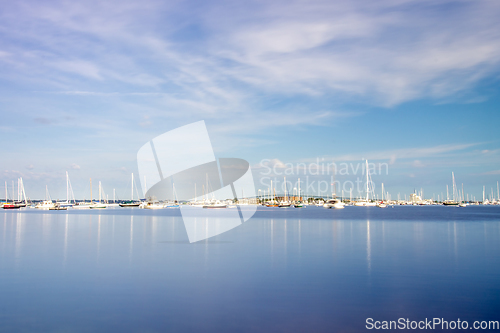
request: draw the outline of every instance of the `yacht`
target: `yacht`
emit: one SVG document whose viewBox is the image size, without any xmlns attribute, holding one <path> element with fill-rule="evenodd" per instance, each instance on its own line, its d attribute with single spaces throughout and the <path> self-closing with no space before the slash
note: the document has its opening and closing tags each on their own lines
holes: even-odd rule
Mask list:
<svg viewBox="0 0 500 333">
<path fill-rule="evenodd" d="M 46 200 L 39 203 L 34 207 L 36 208 L 45 210 L 49 210 L 51 208 L 55 207 L 55 204 L 50 200 Z"/>
<path fill-rule="evenodd" d="M 341 200 L 337 199 L 328 199 L 323 206 L 323 207 L 328 208 L 338 209 L 342 209 L 346 206 L 345 205 Z"/>
</svg>

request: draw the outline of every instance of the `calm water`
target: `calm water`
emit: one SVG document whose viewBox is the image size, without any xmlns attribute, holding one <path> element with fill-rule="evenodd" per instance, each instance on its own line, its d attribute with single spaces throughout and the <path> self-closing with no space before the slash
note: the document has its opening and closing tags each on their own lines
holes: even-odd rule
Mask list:
<svg viewBox="0 0 500 333">
<path fill-rule="evenodd" d="M 40 211 L 33 209 L 0 212 L 0 332 L 191 332 L 354 332 L 365 331 L 365 319 L 396 320 L 401 317 L 416 320 L 439 317 L 449 320 L 500 320 L 500 207 L 400 207 L 381 209 L 374 207 L 348 207 L 343 210 L 331 210 L 315 207 L 301 209 L 260 208 L 252 219 L 239 227 L 206 241 L 190 244 L 178 210 L 153 211 L 121 208 L 98 211 Z"/>
</svg>

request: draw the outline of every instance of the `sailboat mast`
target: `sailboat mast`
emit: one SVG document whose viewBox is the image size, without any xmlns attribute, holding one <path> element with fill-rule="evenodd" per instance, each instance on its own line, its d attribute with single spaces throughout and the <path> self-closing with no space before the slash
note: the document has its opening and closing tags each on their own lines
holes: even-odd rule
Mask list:
<svg viewBox="0 0 500 333">
<path fill-rule="evenodd" d="M 101 203 L 101 181 L 99 181 L 99 203 Z"/>
<path fill-rule="evenodd" d="M 452 172 L 453 192 L 453 202 L 456 202 L 456 191 L 457 191 L 455 182 L 454 173 Z"/>
<path fill-rule="evenodd" d="M 273 191 L 272 193 L 273 189 L 273 182 L 271 179 L 271 183 L 270 196 L 272 196 L 272 195 Z M 273 200 L 274 202 L 274 198 L 273 196 Z"/>
<path fill-rule="evenodd" d="M 8 202 L 8 194 L 7 181 L 5 181 L 5 201 Z"/>
<path fill-rule="evenodd" d="M 287 188 L 286 177 L 284 177 L 284 186 L 285 184 L 284 192 L 285 190 L 284 196 L 284 200 L 286 203 L 287 199 Z"/>
<path fill-rule="evenodd" d="M 382 195 L 381 199 L 383 202 L 384 198 L 384 185 L 382 182 L 381 187 L 382 191 Z"/>
<path fill-rule="evenodd" d="M 69 203 L 69 178 L 68 173 L 66 170 L 66 175 L 67 191 L 67 198 L 66 202 Z"/>
<path fill-rule="evenodd" d="M 134 179 L 134 175 L 132 172 L 131 177 L 132 180 L 131 185 L 131 200 L 133 200 L 133 187 Z"/>
<path fill-rule="evenodd" d="M 24 201 L 26 205 L 27 203 L 27 199 L 26 197 L 23 181 L 21 176 L 20 180 L 21 188 L 21 193 L 24 198 Z"/>
<path fill-rule="evenodd" d="M 366 163 L 366 200 L 368 203 L 369 199 L 369 176 L 368 161 L 366 160 L 365 159 Z"/>
<path fill-rule="evenodd" d="M 298 201 L 301 201 L 300 191 L 301 193 L 300 188 L 300 178 L 298 178 Z"/>
<path fill-rule="evenodd" d="M 92 181 L 90 177 L 90 203 L 92 203 Z"/>
</svg>

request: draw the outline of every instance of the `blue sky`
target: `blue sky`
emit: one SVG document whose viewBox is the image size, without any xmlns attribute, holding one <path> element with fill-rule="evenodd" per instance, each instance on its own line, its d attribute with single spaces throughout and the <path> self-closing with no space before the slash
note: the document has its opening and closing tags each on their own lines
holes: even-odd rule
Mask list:
<svg viewBox="0 0 500 333">
<path fill-rule="evenodd" d="M 206 121 L 217 156 L 245 158 L 253 165 L 258 179 L 260 161 L 267 158 L 279 165 L 321 159 L 338 162 L 358 162 L 362 159 L 389 164 L 389 174 L 373 177 L 375 182 L 384 182 L 390 193 L 410 193 L 422 187 L 427 194 L 444 192 L 453 172 L 471 195 L 482 196 L 482 186 L 495 187 L 500 177 L 500 148 L 498 130 L 500 123 L 500 4 L 496 1 L 438 1 L 383 0 L 372 3 L 364 1 L 146 1 L 90 1 L 19 1 L 3 4 L 0 13 L 0 138 L 3 143 L 0 167 L 2 180 L 10 182 L 22 175 L 29 197 L 42 198 L 47 184 L 53 198 L 65 197 L 65 171 L 69 171 L 76 197 L 89 197 L 88 179 L 101 180 L 108 195 L 114 187 L 119 198 L 127 197 L 130 172 L 136 172 L 136 152 L 146 141 L 169 130 L 199 120 Z"/>
</svg>

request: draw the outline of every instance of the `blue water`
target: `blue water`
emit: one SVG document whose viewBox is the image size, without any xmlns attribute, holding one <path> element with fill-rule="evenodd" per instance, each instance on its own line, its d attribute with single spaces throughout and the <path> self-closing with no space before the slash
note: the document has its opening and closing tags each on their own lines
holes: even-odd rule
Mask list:
<svg viewBox="0 0 500 333">
<path fill-rule="evenodd" d="M 120 208 L 95 211 L 41 211 L 33 209 L 0 212 L 0 332 L 353 332 L 366 331 L 366 319 L 383 320 L 442 318 L 446 320 L 500 320 L 500 207 L 398 207 L 382 209 L 374 207 L 348 207 L 343 210 L 330 210 L 311 206 L 301 209 L 260 208 L 251 220 L 227 233 L 190 245 L 178 209 L 156 211 Z"/>
</svg>

